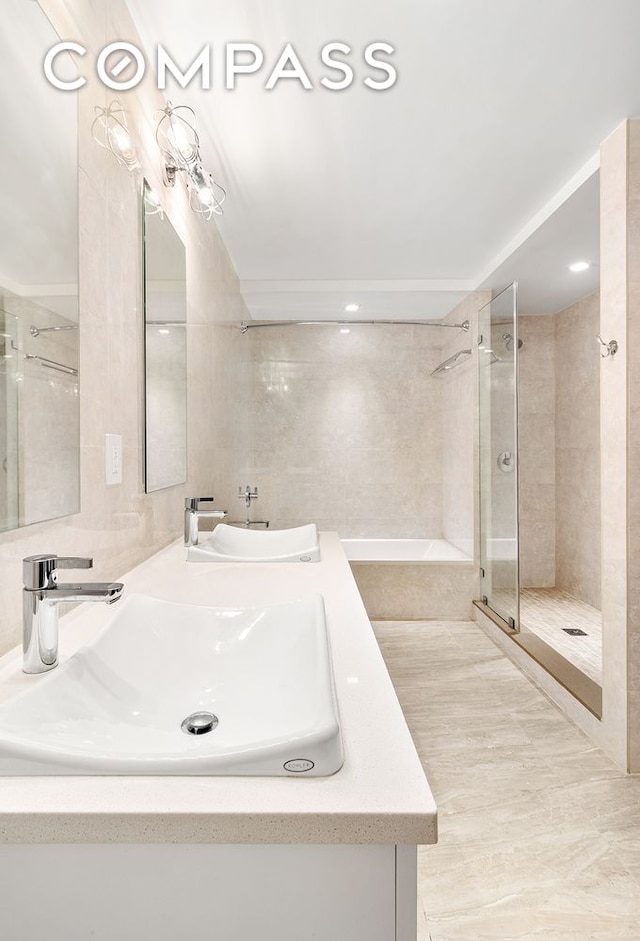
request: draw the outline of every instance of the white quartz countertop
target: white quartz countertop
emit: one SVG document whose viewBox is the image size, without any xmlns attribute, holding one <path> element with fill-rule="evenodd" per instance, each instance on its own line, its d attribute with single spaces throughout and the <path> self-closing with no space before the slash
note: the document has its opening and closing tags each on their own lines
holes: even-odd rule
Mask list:
<svg viewBox="0 0 640 941">
<path fill-rule="evenodd" d="M 186 548 L 175 543 L 123 576 L 113 575 L 125 583 L 125 593 L 141 593 L 168 600 L 220 606 L 242 606 L 291 600 L 310 592 L 324 595 L 345 756 L 343 768 L 333 776 L 303 779 L 287 777 L 113 776 L 33 776 L 0 778 L 0 843 L 268 843 L 423 844 L 436 842 L 436 807 L 337 533 L 320 534 L 322 559 L 319 563 L 186 563 Z M 60 620 L 60 661 L 66 659 L 112 616 L 113 608 L 83 604 Z M 0 659 L 0 701 L 39 679 L 21 673 L 21 651 L 15 650 Z"/>
</svg>

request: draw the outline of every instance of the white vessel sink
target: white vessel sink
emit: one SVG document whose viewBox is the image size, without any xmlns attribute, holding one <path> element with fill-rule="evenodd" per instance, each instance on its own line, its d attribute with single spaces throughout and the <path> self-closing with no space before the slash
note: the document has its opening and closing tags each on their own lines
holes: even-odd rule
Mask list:
<svg viewBox="0 0 640 941">
<path fill-rule="evenodd" d="M 313 776 L 334 774 L 342 765 L 342 750 L 322 596 L 313 594 L 292 602 L 253 608 L 216 608 L 169 602 L 134 594 L 124 601 L 99 636 L 50 673 L 30 679 L 30 688 L 0 706 L 0 774 L 85 774 L 270 775 Z M 219 723 L 205 734 L 190 734 L 181 727 L 187 716 L 204 712 L 214 714 Z"/>
<path fill-rule="evenodd" d="M 320 561 L 320 552 L 317 528 L 315 523 L 284 530 L 269 530 L 257 531 L 239 528 L 225 524 L 219 524 L 208 538 L 200 544 L 188 548 L 187 561 L 234 562 L 305 562 Z"/>
</svg>

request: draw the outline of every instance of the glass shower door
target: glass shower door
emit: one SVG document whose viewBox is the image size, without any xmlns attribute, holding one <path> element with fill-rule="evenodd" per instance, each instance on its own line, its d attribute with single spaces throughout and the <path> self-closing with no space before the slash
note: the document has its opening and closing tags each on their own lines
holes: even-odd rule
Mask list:
<svg viewBox="0 0 640 941">
<path fill-rule="evenodd" d="M 500 293 L 479 311 L 479 409 L 481 592 L 483 602 L 513 630 L 519 630 L 518 502 L 517 417 L 517 284 L 514 283 Z"/>
</svg>

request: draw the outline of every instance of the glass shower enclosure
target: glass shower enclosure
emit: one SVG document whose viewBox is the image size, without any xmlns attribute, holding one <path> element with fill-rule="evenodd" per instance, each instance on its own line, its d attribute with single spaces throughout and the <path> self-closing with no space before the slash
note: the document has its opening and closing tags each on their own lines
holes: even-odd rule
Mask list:
<svg viewBox="0 0 640 941">
<path fill-rule="evenodd" d="M 518 491 L 517 390 L 518 341 L 517 328 L 517 284 L 513 283 L 497 295 L 479 311 L 479 335 L 478 340 L 479 390 L 480 529 L 481 600 L 513 631 L 519 631 Z"/>
</svg>

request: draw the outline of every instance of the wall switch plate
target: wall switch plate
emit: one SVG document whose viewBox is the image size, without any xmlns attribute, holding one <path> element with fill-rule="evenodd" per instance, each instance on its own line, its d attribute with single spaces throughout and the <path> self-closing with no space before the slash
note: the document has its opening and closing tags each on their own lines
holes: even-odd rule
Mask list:
<svg viewBox="0 0 640 941">
<path fill-rule="evenodd" d="M 122 436 L 115 434 L 105 434 L 105 481 L 107 485 L 116 485 L 122 483 Z"/>
</svg>

